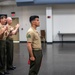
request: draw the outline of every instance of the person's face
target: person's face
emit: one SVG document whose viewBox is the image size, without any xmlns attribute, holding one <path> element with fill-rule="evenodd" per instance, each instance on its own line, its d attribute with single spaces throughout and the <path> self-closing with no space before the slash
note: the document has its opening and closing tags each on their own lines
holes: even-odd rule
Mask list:
<svg viewBox="0 0 75 75">
<path fill-rule="evenodd" d="M 40 24 L 39 19 L 40 18 L 35 18 L 34 22 L 33 20 L 34 26 L 35 24 L 37 28 Z"/>
<path fill-rule="evenodd" d="M 6 18 L 4 18 L 0 20 L 3 25 L 7 24 L 6 23 Z"/>
<path fill-rule="evenodd" d="M 7 21 L 8 24 L 12 24 L 12 19 L 10 19 L 8 20 Z"/>
</svg>

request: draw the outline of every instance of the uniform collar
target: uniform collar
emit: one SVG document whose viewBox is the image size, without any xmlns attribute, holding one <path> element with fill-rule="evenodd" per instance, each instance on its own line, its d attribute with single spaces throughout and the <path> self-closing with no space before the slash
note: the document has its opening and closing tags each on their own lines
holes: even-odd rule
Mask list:
<svg viewBox="0 0 75 75">
<path fill-rule="evenodd" d="M 36 31 L 38 30 L 34 29 L 31 25 L 31 28 L 35 31 Z"/>
<path fill-rule="evenodd" d="M 11 26 L 9 24 L 6 25 Z"/>
<path fill-rule="evenodd" d="M 33 30 L 34 31 L 37 33 L 39 32 L 31 26 L 31 27 Z"/>
<path fill-rule="evenodd" d="M 8 27 L 12 27 L 8 24 L 7 25 Z"/>
</svg>

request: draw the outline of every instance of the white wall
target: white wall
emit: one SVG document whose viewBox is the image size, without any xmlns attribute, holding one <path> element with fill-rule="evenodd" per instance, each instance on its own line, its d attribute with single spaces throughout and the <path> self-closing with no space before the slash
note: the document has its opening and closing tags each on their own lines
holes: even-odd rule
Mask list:
<svg viewBox="0 0 75 75">
<path fill-rule="evenodd" d="M 30 16 L 33 15 L 39 15 L 40 19 L 40 27 L 38 29 L 40 33 L 40 30 L 46 30 L 46 10 L 45 6 L 27 6 L 29 7 L 25 6 L 24 7 L 10 6 L 4 6 L 6 7 L 1 7 L 0 15 L 1 13 L 4 14 L 2 13 L 6 14 L 5 13 L 9 16 L 11 16 L 11 12 L 16 12 L 15 18 L 16 16 L 17 18 L 18 16 L 20 25 L 19 34 L 20 32 L 19 37 L 20 41 L 26 41 L 26 33 L 30 26 L 29 19 Z M 20 29 L 23 28 L 23 30 Z"/>
<path fill-rule="evenodd" d="M 41 29 L 42 31 L 43 29 L 46 30 L 46 18 L 45 20 L 46 16 L 46 10 L 45 12 L 46 8 L 42 6 L 37 6 L 39 7 L 35 6 L 31 6 L 29 7 L 23 7 L 23 17 L 24 15 L 23 20 L 25 22 L 23 22 L 25 30 L 24 32 L 28 32 L 27 31 L 31 25 L 30 25 L 29 21 L 29 17 L 32 15 L 39 15 L 40 19 L 40 27 L 38 29 L 39 33 Z M 25 38 L 24 38 L 25 40 L 27 39 Z"/>
<path fill-rule="evenodd" d="M 53 39 L 54 41 L 58 41 L 61 40 L 59 36 L 58 35 L 58 31 L 65 33 L 65 32 L 70 33 L 75 33 L 75 5 L 57 5 L 53 6 Z M 74 41 L 75 40 L 75 36 L 71 35 L 72 36 L 64 36 L 64 40 L 67 41 L 65 40 L 69 41 L 67 40 L 71 41 Z"/>
<path fill-rule="evenodd" d="M 52 42 L 53 41 L 52 38 L 53 40 L 52 35 L 53 35 L 52 32 L 53 34 L 52 29 L 52 7 L 47 7 L 46 10 L 46 41 L 48 42 Z M 48 19 L 48 17 L 49 17 L 49 18 Z"/>
<path fill-rule="evenodd" d="M 20 30 L 20 35 L 19 33 L 20 37 L 20 41 L 26 41 L 26 33 L 30 26 L 29 20 L 29 16 L 32 15 L 39 15 L 40 17 L 40 27 L 38 29 L 39 31 L 43 29 L 46 30 L 46 7 L 51 7 L 48 5 L 49 6 L 42 5 L 44 6 L 22 6 L 24 7 L 10 6 L 0 7 L 0 15 L 2 13 L 6 14 L 5 13 L 9 16 L 11 16 L 11 12 L 16 12 L 15 18 L 16 17 L 20 18 L 19 19 L 20 27 L 19 32 Z M 52 28 L 53 32 L 52 37 L 53 35 L 53 41 L 60 41 L 61 39 L 58 35 L 58 31 L 65 32 L 70 32 L 74 33 L 75 31 L 75 5 L 68 5 L 70 4 L 66 5 L 67 4 L 63 5 L 54 5 L 52 6 L 53 12 L 52 11 L 53 17 L 53 22 L 52 20 L 53 27 Z M 75 40 L 75 36 L 67 36 L 69 37 L 65 36 L 64 35 L 64 40 L 68 40 L 72 41 Z M 21 28 L 24 28 L 24 30 L 21 30 Z M 47 33 L 50 34 L 50 32 Z"/>
</svg>

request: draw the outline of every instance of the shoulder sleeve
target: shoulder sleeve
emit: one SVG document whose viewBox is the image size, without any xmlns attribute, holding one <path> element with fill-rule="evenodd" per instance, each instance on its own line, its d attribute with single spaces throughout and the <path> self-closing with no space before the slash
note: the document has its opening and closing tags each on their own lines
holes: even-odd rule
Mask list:
<svg viewBox="0 0 75 75">
<path fill-rule="evenodd" d="M 34 33 L 28 32 L 26 36 L 27 40 L 27 42 L 32 42 L 33 40 L 33 34 Z"/>
</svg>

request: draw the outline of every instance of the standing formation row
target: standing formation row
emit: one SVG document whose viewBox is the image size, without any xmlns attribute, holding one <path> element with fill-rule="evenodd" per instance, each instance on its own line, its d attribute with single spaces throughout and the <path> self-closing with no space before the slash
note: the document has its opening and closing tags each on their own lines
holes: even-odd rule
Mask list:
<svg viewBox="0 0 75 75">
<path fill-rule="evenodd" d="M 19 24 L 18 24 L 14 27 L 11 26 L 12 22 L 12 18 L 11 17 L 7 17 L 3 15 L 1 16 L 0 17 L 0 75 L 4 75 L 9 73 L 9 70 L 13 70 L 17 68 L 14 66 L 13 65 L 13 52 L 14 48 L 13 44 L 13 40 L 12 36 L 17 34 L 19 28 Z"/>
</svg>

